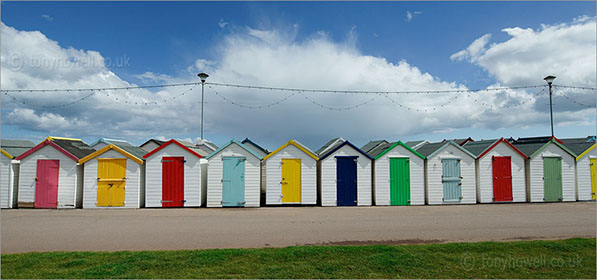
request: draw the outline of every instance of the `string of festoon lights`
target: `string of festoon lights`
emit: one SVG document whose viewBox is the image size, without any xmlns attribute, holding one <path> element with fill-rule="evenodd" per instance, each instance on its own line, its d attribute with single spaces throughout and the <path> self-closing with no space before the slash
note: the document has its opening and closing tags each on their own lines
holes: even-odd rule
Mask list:
<svg viewBox="0 0 597 280">
<path fill-rule="evenodd" d="M 412 111 L 421 112 L 436 111 L 453 103 L 458 99 L 466 96 L 477 104 L 494 110 L 511 108 L 521 106 L 534 100 L 533 95 L 526 95 L 527 98 L 516 104 L 507 104 L 500 106 L 496 106 L 487 102 L 484 96 L 472 96 L 476 94 L 511 90 L 542 88 L 541 91 L 534 94 L 536 98 L 546 90 L 547 85 L 537 85 L 510 87 L 499 87 L 480 89 L 427 90 L 403 91 L 372 91 L 350 90 L 306 89 L 281 87 L 269 87 L 210 82 L 206 84 L 210 90 L 213 87 L 247 89 L 265 91 L 290 92 L 286 96 L 272 103 L 261 105 L 248 105 L 234 100 L 222 94 L 221 90 L 212 91 L 223 100 L 228 103 L 245 109 L 264 109 L 279 105 L 298 94 L 311 103 L 324 109 L 338 111 L 354 109 L 369 104 L 379 97 L 383 97 L 399 107 Z M 48 89 L 1 89 L 2 93 L 17 103 L 39 109 L 55 109 L 73 105 L 86 100 L 95 95 L 100 94 L 111 98 L 116 102 L 132 105 L 146 106 L 151 105 L 160 105 L 168 102 L 172 102 L 192 91 L 198 85 L 202 84 L 198 82 L 185 83 L 143 86 L 96 88 Z M 305 93 L 328 94 L 360 94 L 373 95 L 373 97 L 357 104 L 346 106 L 335 106 L 324 104 L 310 97 Z M 28 99 L 17 96 L 23 93 L 52 93 L 73 93 L 90 92 L 86 95 L 65 103 L 50 105 L 39 105 Z M 405 102 L 398 102 L 389 95 L 432 94 L 451 94 L 453 93 L 461 93 L 452 95 L 445 103 L 435 105 L 423 104 L 419 107 L 410 106 Z M 124 91 L 128 93 L 133 90 L 160 88 L 175 88 L 177 87 L 188 87 L 187 89 L 176 95 L 158 100 L 148 101 L 143 94 L 133 94 L 135 100 L 127 99 L 116 93 Z M 597 90 L 597 88 L 559 85 L 556 87 L 578 90 Z M 575 101 L 559 90 L 560 95 L 577 105 L 587 107 L 594 106 Z"/>
<path fill-rule="evenodd" d="M 591 105 L 585 104 L 581 102 L 578 102 L 574 100 L 564 93 L 561 89 L 562 88 L 578 89 L 578 87 L 570 87 L 554 86 L 554 89 L 562 96 L 569 101 L 577 105 L 589 108 L 595 107 L 596 104 Z"/>
</svg>

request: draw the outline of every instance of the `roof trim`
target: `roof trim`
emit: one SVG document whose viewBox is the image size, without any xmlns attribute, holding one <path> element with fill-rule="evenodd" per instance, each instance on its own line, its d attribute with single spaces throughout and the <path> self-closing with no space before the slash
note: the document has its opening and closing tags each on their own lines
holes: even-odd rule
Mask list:
<svg viewBox="0 0 597 280">
<path fill-rule="evenodd" d="M 179 146 L 185 150 L 196 156 L 200 158 L 204 158 L 201 155 L 187 147 L 183 145 L 174 139 L 171 139 L 165 143 L 143 156 L 144 159 L 146 159 L 152 155 L 156 153 L 160 150 L 173 143 Z"/>
<path fill-rule="evenodd" d="M 232 144 L 236 144 L 260 160 L 262 160 L 261 156 L 260 156 L 255 152 L 251 150 L 251 149 L 247 147 L 239 141 L 235 140 L 231 140 L 225 145 L 219 148 L 215 151 L 206 157 L 206 159 L 210 159 L 211 158 L 226 148 Z"/>
<path fill-rule="evenodd" d="M 264 157 L 263 160 L 266 160 L 283 149 L 290 145 L 292 145 L 296 147 L 317 161 L 318 159 L 318 157 L 313 153 L 292 139 L 291 139 L 283 145 L 278 148 Z"/>
<path fill-rule="evenodd" d="M 319 158 L 319 160 L 322 160 L 326 158 L 342 147 L 346 145 L 348 145 L 357 151 L 362 154 L 366 157 L 371 160 L 374 160 L 371 156 L 366 153 L 359 148 L 357 147 L 349 141 L 347 140 L 344 141 L 344 142 L 328 152 Z"/>
<path fill-rule="evenodd" d="M 477 159 L 477 157 L 473 154 L 455 142 L 451 140 L 447 142 L 444 145 L 437 149 L 426 158 L 428 159 L 434 156 L 439 152 L 444 149 L 449 145 L 453 145 L 454 146 L 458 149 L 462 151 L 473 158 L 473 159 Z"/>
<path fill-rule="evenodd" d="M 56 140 L 62 140 L 79 141 L 83 141 L 80 139 L 74 138 L 60 137 L 50 136 L 46 139 L 51 141 Z"/>
<path fill-rule="evenodd" d="M 397 146 L 400 145 L 408 150 L 420 158 L 424 160 L 425 158 L 425 157 L 407 145 L 400 141 L 398 141 L 389 147 L 373 159 L 375 159 L 376 160 L 380 158 L 388 152 L 393 149 Z"/>
<path fill-rule="evenodd" d="M 576 158 L 577 161 L 581 158 L 588 154 L 591 151 L 597 147 L 597 143 L 594 144 L 590 147 L 587 149 Z"/>
<path fill-rule="evenodd" d="M 120 153 L 125 156 L 141 165 L 144 163 L 142 159 L 140 159 L 117 146 L 113 144 L 110 144 L 93 153 L 88 155 L 85 157 L 79 160 L 80 164 L 84 163 L 110 150 L 114 150 Z"/>
<path fill-rule="evenodd" d="M 7 152 L 3 149 L 0 149 L 1 154 L 3 154 L 8 157 L 12 159 L 15 158 L 15 157 Z"/>
<path fill-rule="evenodd" d="M 542 152 L 550 143 L 554 143 L 554 144 L 562 149 L 572 156 L 576 159 L 577 157 L 577 155 L 562 144 L 561 145 L 561 140 L 558 139 L 554 136 L 546 143 L 540 148 L 533 153 L 534 154 L 529 155 L 529 158 L 533 158 L 538 154 Z"/>
<path fill-rule="evenodd" d="M 65 140 L 65 138 L 53 137 L 48 137 L 48 138 L 26 152 L 14 159 L 19 160 L 21 160 L 27 157 L 38 150 L 48 145 L 49 145 L 61 152 L 65 155 L 70 158 L 76 162 L 78 162 L 79 159 L 75 156 L 61 147 L 56 144 L 52 141 L 49 139 L 54 139 Z M 74 141 L 78 141 L 80 140 L 76 140 Z"/>
<path fill-rule="evenodd" d="M 490 151 L 497 146 L 500 142 L 504 142 L 505 143 L 516 152 L 522 156 L 523 158 L 528 159 L 529 157 L 527 156 L 519 150 L 513 145 L 507 141 L 502 137 L 494 142 L 493 144 L 486 149 L 477 157 L 478 159 L 481 158 Z"/>
</svg>

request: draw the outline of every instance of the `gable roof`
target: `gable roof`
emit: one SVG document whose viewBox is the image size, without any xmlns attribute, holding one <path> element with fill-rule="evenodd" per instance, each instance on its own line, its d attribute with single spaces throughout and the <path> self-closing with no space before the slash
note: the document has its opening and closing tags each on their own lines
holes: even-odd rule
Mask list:
<svg viewBox="0 0 597 280">
<path fill-rule="evenodd" d="M 236 140 L 231 140 L 226 144 L 215 151 L 206 157 L 206 159 L 209 159 L 217 154 L 229 146 L 233 144 L 237 144 L 238 145 L 245 150 L 260 160 L 262 160 L 262 157 L 257 153 L 250 148 L 240 142 Z"/>
<path fill-rule="evenodd" d="M 27 140 L 16 140 L 2 139 L 0 142 L 0 147 L 1 153 L 12 159 L 24 153 L 34 147 L 36 145 L 32 142 Z"/>
<path fill-rule="evenodd" d="M 476 156 L 453 141 L 445 141 L 447 142 L 442 142 L 430 143 L 423 146 L 416 150 L 418 152 L 422 155 L 426 157 L 427 159 L 434 156 L 436 154 L 448 146 L 451 145 L 462 151 L 468 155 L 475 159 L 477 158 Z"/>
<path fill-rule="evenodd" d="M 25 158 L 33 153 L 38 150 L 48 145 L 49 145 L 61 152 L 73 160 L 78 162 L 79 159 L 84 157 L 96 151 L 95 150 L 79 139 L 70 138 L 54 137 L 49 137 L 31 149 L 16 158 L 18 160 Z"/>
<path fill-rule="evenodd" d="M 332 139 L 326 143 L 319 149 L 315 153 L 321 157 L 322 153 L 326 152 L 327 150 L 332 149 L 341 144 L 345 141 L 342 137 L 338 137 Z"/>
<path fill-rule="evenodd" d="M 391 144 L 391 143 L 385 140 L 373 140 L 375 141 L 370 141 L 370 142 L 366 144 L 360 149 L 364 151 L 364 152 L 369 153 L 376 148 L 383 145 L 387 144 Z"/>
<path fill-rule="evenodd" d="M 254 142 L 247 138 L 245 138 L 241 143 L 245 145 L 255 152 L 259 154 L 260 154 L 260 158 L 262 158 L 266 156 L 270 153 L 268 150 L 263 148 Z"/>
<path fill-rule="evenodd" d="M 106 146 L 89 155 L 79 160 L 80 164 L 84 163 L 102 154 L 109 150 L 114 150 L 120 153 L 130 159 L 142 165 L 143 164 L 143 160 L 141 158 L 134 155 L 130 153 L 124 149 L 117 146 L 113 144 L 110 144 Z M 139 149 L 141 148 L 136 148 Z"/>
<path fill-rule="evenodd" d="M 427 144 L 432 143 L 428 140 L 419 140 L 415 141 L 409 141 L 405 142 L 405 144 L 415 150 L 416 150 L 422 146 Z"/>
<path fill-rule="evenodd" d="M 462 138 L 452 139 L 445 139 L 441 142 L 455 141 L 454 142 L 461 146 L 463 146 L 465 144 L 470 142 L 474 142 L 475 140 L 470 137 L 466 138 Z"/>
<path fill-rule="evenodd" d="M 290 145 L 292 145 L 296 147 L 317 161 L 318 159 L 317 155 L 316 155 L 308 148 L 299 142 L 295 140 L 291 139 L 283 145 L 269 154 L 262 159 L 266 160 L 280 151 L 286 147 Z"/>
<path fill-rule="evenodd" d="M 88 145 L 92 147 L 100 143 L 103 143 L 107 145 L 112 144 L 119 145 L 117 144 L 123 145 L 127 145 L 125 144 L 133 145 L 129 142 L 124 140 L 113 139 L 107 138 L 99 138 L 99 139 Z"/>
<path fill-rule="evenodd" d="M 207 140 L 203 139 L 198 139 L 197 142 L 196 146 L 200 149 L 204 151 L 208 154 L 212 153 L 213 152 L 218 149 L 218 146 L 211 142 Z"/>
<path fill-rule="evenodd" d="M 563 145 L 561 141 L 555 137 L 542 137 L 524 138 L 520 138 L 512 143 L 514 146 L 530 158 L 534 157 L 542 151 L 548 146 L 552 143 L 559 147 L 571 155 L 576 159 L 577 155 L 565 146 Z"/>
<path fill-rule="evenodd" d="M 518 149 L 505 139 L 503 137 L 499 139 L 482 140 L 469 142 L 467 142 L 463 147 L 473 154 L 478 158 L 482 157 L 494 148 L 500 143 L 504 143 L 527 160 L 528 157 Z"/>
<path fill-rule="evenodd" d="M 587 154 L 592 150 L 595 149 L 596 144 L 595 139 L 594 141 L 590 135 L 589 137 L 583 138 L 574 138 L 560 139 L 564 144 L 564 145 L 577 155 L 577 160 L 583 157 Z"/>
<path fill-rule="evenodd" d="M 404 143 L 400 141 L 393 143 L 388 143 L 388 145 L 379 146 L 375 149 L 371 151 L 370 155 L 376 160 L 380 158 L 384 155 L 398 146 L 401 146 L 422 159 L 426 158 L 421 154 L 410 147 Z"/>
<path fill-rule="evenodd" d="M 171 139 L 148 153 L 143 156 L 144 159 L 146 159 L 152 155 L 156 153 L 167 146 L 171 144 L 175 144 L 194 155 L 200 158 L 201 158 L 205 157 L 203 156 L 199 153 L 197 149 L 193 149 L 185 145 L 174 139 Z"/>
<path fill-rule="evenodd" d="M 150 139 L 148 140 L 139 146 L 140 147 L 142 147 L 147 144 L 151 142 L 152 142 L 158 145 L 159 146 L 160 146 L 167 142 L 168 141 L 164 141 L 155 139 Z"/>
<path fill-rule="evenodd" d="M 373 160 L 373 158 L 369 155 L 348 141 L 344 141 L 338 145 L 335 145 L 334 148 L 331 149 L 327 151 L 324 155 L 319 158 L 321 160 L 325 159 L 336 151 L 343 147 L 343 146 L 348 145 L 357 151 L 362 154 L 366 157 L 371 160 Z"/>
</svg>

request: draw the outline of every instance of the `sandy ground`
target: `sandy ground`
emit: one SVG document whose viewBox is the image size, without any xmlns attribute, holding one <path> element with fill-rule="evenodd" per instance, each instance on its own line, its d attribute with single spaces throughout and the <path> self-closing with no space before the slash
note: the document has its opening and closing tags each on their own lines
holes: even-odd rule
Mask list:
<svg viewBox="0 0 597 280">
<path fill-rule="evenodd" d="M 133 250 L 164 250 L 257 247 L 279 247 L 310 244 L 395 244 L 520 240 L 531 239 L 554 239 L 596 236 L 596 202 L 574 202 L 570 203 L 509 204 L 388 207 L 289 207 L 241 209 L 208 209 L 204 208 L 184 209 L 89 210 L 75 209 L 68 210 L 14 209 L 1 211 L 1 253 L 12 253 L 38 251 L 110 251 Z"/>
</svg>

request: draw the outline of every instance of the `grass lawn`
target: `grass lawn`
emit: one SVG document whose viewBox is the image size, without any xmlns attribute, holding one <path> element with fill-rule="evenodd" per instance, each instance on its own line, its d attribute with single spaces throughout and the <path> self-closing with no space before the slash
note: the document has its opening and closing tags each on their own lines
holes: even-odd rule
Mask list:
<svg viewBox="0 0 597 280">
<path fill-rule="evenodd" d="M 226 249 L 179 251 L 105 252 L 69 252 L 6 254 L 1 257 L 1 278 L 579 278 L 596 279 L 596 240 L 583 238 L 554 241 L 531 241 L 464 243 L 390 246 L 384 245 L 360 246 L 304 246 L 281 248 L 243 249 Z"/>
</svg>

